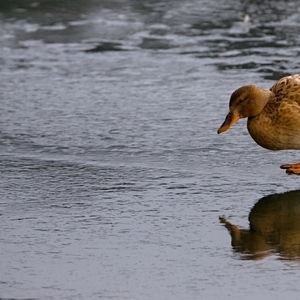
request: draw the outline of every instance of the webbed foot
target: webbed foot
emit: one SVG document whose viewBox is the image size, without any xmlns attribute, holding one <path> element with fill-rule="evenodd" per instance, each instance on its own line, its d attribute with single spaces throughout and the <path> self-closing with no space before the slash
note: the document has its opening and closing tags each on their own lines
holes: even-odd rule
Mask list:
<svg viewBox="0 0 300 300">
<path fill-rule="evenodd" d="M 284 164 L 279 167 L 282 169 L 286 169 L 286 173 L 289 175 L 295 174 L 296 175 L 300 175 L 300 163 L 296 163 L 294 164 Z"/>
</svg>

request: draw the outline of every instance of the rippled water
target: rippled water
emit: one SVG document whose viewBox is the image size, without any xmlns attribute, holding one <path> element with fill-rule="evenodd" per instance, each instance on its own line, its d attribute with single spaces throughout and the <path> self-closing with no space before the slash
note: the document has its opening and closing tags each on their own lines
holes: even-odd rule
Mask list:
<svg viewBox="0 0 300 300">
<path fill-rule="evenodd" d="M 299 72 L 300 33 L 300 12 L 297 1 L 196 1 L 39 1 L 6 1 L 0 3 L 0 85 L 1 89 L 0 130 L 0 206 L 1 246 L 0 299 L 284 299 L 298 299 L 300 274 L 297 212 L 299 199 L 299 177 L 286 175 L 279 164 L 299 161 L 299 155 L 296 151 L 271 152 L 258 147 L 248 135 L 244 120 L 240 121 L 227 133 L 217 136 L 216 131 L 227 113 L 229 97 L 233 90 L 244 84 L 255 83 L 266 89 L 282 76 Z"/>
</svg>

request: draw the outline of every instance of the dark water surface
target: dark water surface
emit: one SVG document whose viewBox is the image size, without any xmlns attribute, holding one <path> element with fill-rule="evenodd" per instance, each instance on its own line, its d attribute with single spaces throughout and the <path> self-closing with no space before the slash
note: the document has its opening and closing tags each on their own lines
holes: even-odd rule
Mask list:
<svg viewBox="0 0 300 300">
<path fill-rule="evenodd" d="M 299 227 L 298 222 L 300 177 L 288 176 L 279 168 L 279 164 L 299 161 L 300 154 L 294 151 L 272 152 L 262 149 L 251 140 L 243 120 L 220 137 L 216 133 L 227 112 L 229 96 L 240 85 L 255 83 L 266 89 L 282 76 L 299 72 L 300 33 L 300 1 L 96 1 L 6 1 L 0 3 L 0 76 L 1 98 L 0 121 L 0 208 L 1 244 L 0 299 L 7 299 L 295 299 L 299 299 L 300 257 Z"/>
</svg>

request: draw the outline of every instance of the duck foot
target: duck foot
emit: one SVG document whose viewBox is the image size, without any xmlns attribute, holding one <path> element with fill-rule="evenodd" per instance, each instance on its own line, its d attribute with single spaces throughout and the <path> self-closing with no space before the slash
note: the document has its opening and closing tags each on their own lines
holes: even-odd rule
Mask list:
<svg viewBox="0 0 300 300">
<path fill-rule="evenodd" d="M 282 169 L 286 169 L 286 173 L 290 175 L 294 174 L 299 175 L 300 175 L 300 163 L 296 163 L 294 164 L 284 164 L 279 167 Z"/>
</svg>

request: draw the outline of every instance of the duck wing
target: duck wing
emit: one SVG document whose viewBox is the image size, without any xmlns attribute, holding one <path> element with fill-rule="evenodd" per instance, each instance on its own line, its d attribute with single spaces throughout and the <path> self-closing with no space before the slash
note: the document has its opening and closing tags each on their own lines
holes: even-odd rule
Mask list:
<svg viewBox="0 0 300 300">
<path fill-rule="evenodd" d="M 273 85 L 270 89 L 273 93 L 274 93 L 277 104 L 279 104 L 283 101 L 294 102 L 293 104 L 295 105 L 299 105 L 300 108 L 300 74 L 294 74 L 296 75 L 287 76 L 282 78 Z"/>
</svg>

